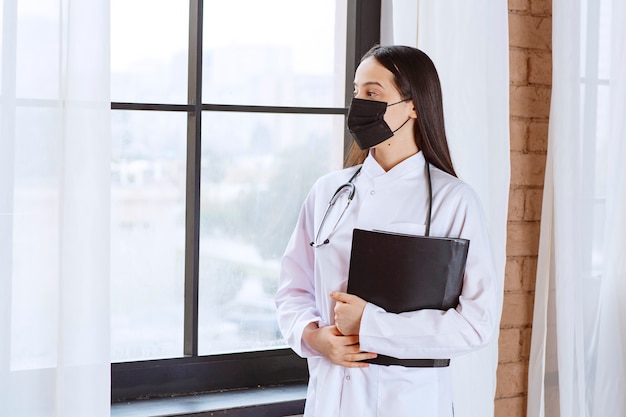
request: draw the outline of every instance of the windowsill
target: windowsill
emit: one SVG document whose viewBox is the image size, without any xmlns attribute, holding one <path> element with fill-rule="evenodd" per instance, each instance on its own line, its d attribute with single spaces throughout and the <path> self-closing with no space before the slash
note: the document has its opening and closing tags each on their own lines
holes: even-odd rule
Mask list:
<svg viewBox="0 0 626 417">
<path fill-rule="evenodd" d="M 234 417 L 255 416 L 289 416 L 303 413 L 306 385 L 290 385 L 288 386 L 262 387 L 250 389 L 235 390 L 169 397 L 119 402 L 111 404 L 111 417 L 141 417 L 180 416 L 192 415 L 194 416 L 213 415 L 217 413 Z"/>
</svg>

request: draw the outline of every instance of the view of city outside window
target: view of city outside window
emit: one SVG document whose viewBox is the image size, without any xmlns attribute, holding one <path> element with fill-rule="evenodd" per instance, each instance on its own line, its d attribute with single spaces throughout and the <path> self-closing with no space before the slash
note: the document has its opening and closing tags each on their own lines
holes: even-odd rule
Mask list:
<svg viewBox="0 0 626 417">
<path fill-rule="evenodd" d="M 111 194 L 111 312 L 112 361 L 120 361 L 182 356 L 184 283 L 186 151 L 187 114 L 183 112 L 113 110 L 111 115 L 112 131 Z M 183 104 L 187 102 L 187 77 L 189 10 L 188 2 L 177 0 L 113 0 L 111 6 L 111 100 L 121 102 L 166 103 Z"/>
<path fill-rule="evenodd" d="M 276 322 L 273 296 L 277 286 L 280 260 L 296 221 L 302 203 L 314 181 L 326 172 L 341 168 L 344 130 L 344 115 L 228 112 L 203 111 L 202 119 L 200 226 L 199 353 L 203 355 L 284 347 Z M 183 356 L 184 277 L 185 248 L 186 112 L 112 110 L 111 302 L 112 361 L 118 362 Z M 238 0 L 234 1 L 204 0 L 203 73 L 203 104 L 316 107 L 344 107 L 346 6 L 344 1 L 327 0 L 312 2 Z M 189 3 L 179 0 L 112 0 L 111 17 L 112 45 L 112 102 L 183 104 L 187 103 L 187 82 Z"/>
</svg>

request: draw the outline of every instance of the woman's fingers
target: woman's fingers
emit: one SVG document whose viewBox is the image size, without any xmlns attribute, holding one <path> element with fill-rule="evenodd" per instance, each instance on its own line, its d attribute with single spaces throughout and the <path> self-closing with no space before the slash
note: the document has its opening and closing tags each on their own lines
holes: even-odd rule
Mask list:
<svg viewBox="0 0 626 417">
<path fill-rule="evenodd" d="M 350 335 L 355 335 L 359 333 L 361 319 L 367 302 L 357 296 L 351 294 L 340 292 L 332 292 L 328 295 L 336 302 L 334 310 L 335 313 L 334 318 L 337 326 L 343 334 Z"/>
<path fill-rule="evenodd" d="M 355 335 L 351 336 L 344 336 L 342 335 L 340 340 L 338 342 L 345 346 L 355 345 L 359 343 L 359 336 Z"/>
<path fill-rule="evenodd" d="M 360 361 L 376 358 L 377 354 L 370 352 L 361 352 L 359 343 L 358 336 L 337 336 L 332 343 L 333 347 L 329 353 L 328 357 L 334 363 L 348 367 L 367 367 L 368 364 Z"/>
<path fill-rule="evenodd" d="M 356 368 L 361 368 L 369 366 L 368 362 L 363 362 L 364 360 L 376 358 L 374 357 L 378 356 L 374 353 L 366 352 L 360 352 L 356 353 L 349 354 L 344 355 L 344 360 L 337 364 L 347 367 Z"/>
<path fill-rule="evenodd" d="M 314 347 L 325 356 L 333 363 L 339 365 L 352 368 L 369 366 L 368 364 L 360 361 L 378 356 L 374 353 L 360 351 L 359 338 L 357 335 L 349 336 L 343 336 L 335 326 L 327 326 L 315 330 L 316 337 L 310 339 Z"/>
</svg>

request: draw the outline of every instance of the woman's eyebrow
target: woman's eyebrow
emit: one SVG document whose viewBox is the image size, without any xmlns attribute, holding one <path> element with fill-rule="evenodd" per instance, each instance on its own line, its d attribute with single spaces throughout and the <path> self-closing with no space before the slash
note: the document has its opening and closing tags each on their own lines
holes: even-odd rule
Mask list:
<svg viewBox="0 0 626 417">
<path fill-rule="evenodd" d="M 370 86 L 372 85 L 377 86 L 383 89 L 385 88 L 379 82 L 375 81 L 368 81 L 364 83 L 363 82 L 362 87 Z M 356 81 L 354 84 L 353 82 L 354 87 L 358 86 L 357 85 Z"/>
</svg>

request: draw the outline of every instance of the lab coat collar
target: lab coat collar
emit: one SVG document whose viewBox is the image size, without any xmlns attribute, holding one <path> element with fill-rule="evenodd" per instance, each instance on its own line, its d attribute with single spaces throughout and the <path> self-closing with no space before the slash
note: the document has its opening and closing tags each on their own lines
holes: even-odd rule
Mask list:
<svg viewBox="0 0 626 417">
<path fill-rule="evenodd" d="M 409 174 L 418 175 L 423 172 L 425 161 L 423 154 L 420 149 L 420 151 L 401 162 L 388 171 L 385 171 L 377 162 L 370 151 L 363 164 L 362 172 L 371 178 L 384 181 L 390 181 Z"/>
</svg>

